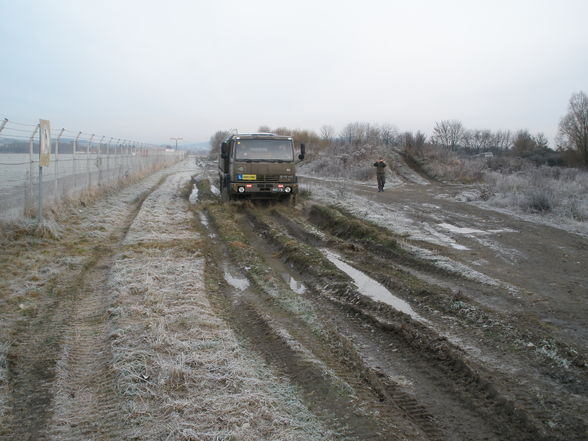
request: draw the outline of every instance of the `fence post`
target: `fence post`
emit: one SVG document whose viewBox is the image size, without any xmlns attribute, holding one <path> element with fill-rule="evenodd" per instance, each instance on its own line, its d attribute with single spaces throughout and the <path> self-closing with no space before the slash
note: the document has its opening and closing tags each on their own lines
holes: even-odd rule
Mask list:
<svg viewBox="0 0 588 441">
<path fill-rule="evenodd" d="M 129 140 L 124 140 L 125 142 L 125 149 L 126 163 L 125 178 L 128 177 L 130 168 L 130 147 Z"/>
<path fill-rule="evenodd" d="M 117 140 L 116 148 L 115 146 L 117 153 L 116 161 L 117 177 L 117 182 L 119 182 L 121 178 L 122 172 L 122 158 L 121 160 L 122 152 L 122 141 L 119 137 Z M 119 149 L 120 146 L 120 151 Z"/>
<path fill-rule="evenodd" d="M 54 183 L 54 199 L 58 199 L 57 198 L 59 187 L 58 183 L 59 181 L 59 145 L 60 139 L 64 131 L 63 127 L 57 137 L 55 145 L 55 160 Z"/>
<path fill-rule="evenodd" d="M 111 137 L 108 142 L 107 145 L 107 165 L 106 167 L 108 179 L 109 183 L 112 179 L 112 173 L 110 165 L 111 145 L 113 138 L 114 137 Z"/>
<path fill-rule="evenodd" d="M 100 187 L 102 184 L 102 165 L 101 150 L 105 136 L 102 136 L 102 137 L 99 142 L 98 146 L 97 155 L 97 159 L 96 161 L 98 169 L 98 186 Z"/>
<path fill-rule="evenodd" d="M 82 133 L 80 130 L 74 140 L 72 152 L 72 157 L 73 179 L 74 177 L 73 187 L 74 191 L 77 191 L 77 168 L 76 159 L 77 147 L 78 141 Z"/>
<path fill-rule="evenodd" d="M 32 199 L 33 193 L 33 177 L 34 173 L 33 160 L 33 148 L 34 138 L 40 126 L 37 124 L 34 129 L 30 137 L 29 142 L 29 177 L 28 181 L 27 190 L 25 194 L 25 205 L 24 210 L 26 215 L 27 211 L 31 210 L 33 203 Z"/>
<path fill-rule="evenodd" d="M 91 188 L 91 171 L 90 154 L 90 150 L 92 141 L 95 135 L 93 134 L 92 134 L 87 144 L 86 149 L 86 173 L 88 178 L 87 179 L 87 191 L 89 195 Z"/>
</svg>

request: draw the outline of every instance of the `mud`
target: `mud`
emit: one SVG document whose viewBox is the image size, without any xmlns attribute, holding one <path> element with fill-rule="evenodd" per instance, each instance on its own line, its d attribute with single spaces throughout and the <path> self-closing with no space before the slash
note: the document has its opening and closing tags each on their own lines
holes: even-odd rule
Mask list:
<svg viewBox="0 0 588 441">
<path fill-rule="evenodd" d="M 348 184 L 355 205 L 328 205 L 322 197 L 299 202 L 295 208 L 278 204 L 222 203 L 210 178 L 215 176 L 214 163 L 204 170 L 175 172 L 167 181 L 154 176 L 152 185 L 121 199 L 110 217 L 96 207 L 93 220 L 76 223 L 64 231 L 61 246 L 54 239 L 26 240 L 32 256 L 44 247 L 52 253 L 44 259 L 64 262 L 33 280 L 13 266 L 3 274 L 13 295 L 2 299 L 7 306 L 0 335 L 7 367 L 0 374 L 0 438 L 5 439 L 215 439 L 394 440 L 585 440 L 588 402 L 585 332 L 585 307 L 576 288 L 562 295 L 556 287 L 539 290 L 550 277 L 542 273 L 537 283 L 527 283 L 546 262 L 535 245 L 523 242 L 546 232 L 543 226 L 518 224 L 504 214 L 490 214 L 437 195 L 460 190 L 441 185 L 403 164 L 396 169 L 398 188 L 374 195 L 370 186 Z M 559 231 L 551 235 L 570 262 L 554 264 L 554 277 L 563 276 L 563 284 L 585 281 L 570 260 L 584 258 L 584 244 Z M 400 231 L 357 209 L 361 198 L 387 213 L 403 211 Z M 520 270 L 516 276 L 508 271 L 515 262 Z M 421 225 L 408 228 L 410 215 Z M 14 245 L 1 245 L 17 255 Z M 26 282 L 27 291 L 16 288 Z"/>
</svg>

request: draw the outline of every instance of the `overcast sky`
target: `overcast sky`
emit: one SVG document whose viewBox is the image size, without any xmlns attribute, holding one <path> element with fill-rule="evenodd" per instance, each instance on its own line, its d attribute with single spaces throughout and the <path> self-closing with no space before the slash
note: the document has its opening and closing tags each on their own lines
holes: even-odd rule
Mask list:
<svg viewBox="0 0 588 441">
<path fill-rule="evenodd" d="M 264 125 L 319 130 L 322 125 L 333 125 L 338 131 L 348 122 L 392 123 L 400 130 L 422 130 L 429 135 L 436 120 L 458 119 L 469 129 L 529 129 L 532 133 L 543 131 L 551 142 L 573 92 L 588 90 L 588 0 L 521 1 L 347 0 L 157 0 L 0 0 L 0 117 L 31 124 L 42 118 L 51 120 L 52 126 L 158 143 L 182 136 L 187 142 L 207 140 L 215 130 L 235 128 L 244 133 Z"/>
</svg>

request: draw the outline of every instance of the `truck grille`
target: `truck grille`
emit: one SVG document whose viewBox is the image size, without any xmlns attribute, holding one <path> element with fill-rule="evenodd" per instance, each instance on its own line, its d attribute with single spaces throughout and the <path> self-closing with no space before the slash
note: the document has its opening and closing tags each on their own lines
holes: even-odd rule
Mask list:
<svg viewBox="0 0 588 441">
<path fill-rule="evenodd" d="M 267 182 L 278 182 L 279 180 L 279 175 L 258 175 L 257 178 L 258 181 Z"/>
</svg>

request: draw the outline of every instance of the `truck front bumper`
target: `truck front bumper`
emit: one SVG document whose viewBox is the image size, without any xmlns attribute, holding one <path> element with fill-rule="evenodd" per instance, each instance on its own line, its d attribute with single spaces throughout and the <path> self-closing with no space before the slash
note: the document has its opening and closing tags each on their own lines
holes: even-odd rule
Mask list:
<svg viewBox="0 0 588 441">
<path fill-rule="evenodd" d="M 286 196 L 290 194 L 296 194 L 298 191 L 298 183 L 275 183 L 253 182 L 239 182 L 237 183 L 231 182 L 231 193 L 238 195 L 250 196 L 253 197 L 273 197 Z"/>
</svg>

